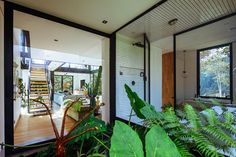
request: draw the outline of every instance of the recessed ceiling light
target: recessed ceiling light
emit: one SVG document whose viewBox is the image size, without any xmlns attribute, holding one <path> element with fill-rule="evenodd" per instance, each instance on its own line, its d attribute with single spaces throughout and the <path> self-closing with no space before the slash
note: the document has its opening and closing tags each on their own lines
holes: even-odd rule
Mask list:
<svg viewBox="0 0 236 157">
<path fill-rule="evenodd" d="M 171 26 L 174 25 L 177 23 L 178 19 L 176 18 L 171 20 L 167 23 Z"/>
<path fill-rule="evenodd" d="M 107 20 L 103 20 L 102 22 L 103 24 L 107 24 L 109 22 Z"/>
<path fill-rule="evenodd" d="M 55 43 L 56 42 L 60 41 L 58 39 L 54 39 Z"/>
</svg>

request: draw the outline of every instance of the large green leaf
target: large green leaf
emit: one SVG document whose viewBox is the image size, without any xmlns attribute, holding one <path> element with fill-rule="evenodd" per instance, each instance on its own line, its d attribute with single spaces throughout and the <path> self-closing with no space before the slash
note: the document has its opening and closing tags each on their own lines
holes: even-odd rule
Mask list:
<svg viewBox="0 0 236 157">
<path fill-rule="evenodd" d="M 159 120 L 163 118 L 163 113 L 161 112 L 157 112 L 154 107 L 155 106 L 149 105 L 144 106 L 141 110 L 141 112 L 145 117 L 147 119 L 158 119 Z"/>
<path fill-rule="evenodd" d="M 110 157 L 144 157 L 143 146 L 141 141 L 138 135 L 134 130 L 124 123 L 119 121 L 116 121 L 115 124 L 112 137 L 111 138 L 111 146 L 109 154 L 110 152 Z"/>
<path fill-rule="evenodd" d="M 176 146 L 166 133 L 160 126 L 156 125 L 154 126 L 153 126 L 147 134 L 145 138 L 146 148 L 146 156 L 149 157 L 181 157 L 181 156 Z"/>
<path fill-rule="evenodd" d="M 140 110 L 145 106 L 148 105 L 141 99 L 140 99 L 138 95 L 136 94 L 138 93 L 133 92 L 129 86 L 125 84 L 125 89 L 127 94 L 130 101 L 131 106 L 135 113 L 136 113 L 137 117 L 141 119 L 145 119 L 145 117 L 141 112 Z"/>
</svg>

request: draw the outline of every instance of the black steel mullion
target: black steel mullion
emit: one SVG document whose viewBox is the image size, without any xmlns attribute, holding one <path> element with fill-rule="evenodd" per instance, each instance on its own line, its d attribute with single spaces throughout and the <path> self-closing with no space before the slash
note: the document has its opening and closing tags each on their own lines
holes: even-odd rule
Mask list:
<svg viewBox="0 0 236 157">
<path fill-rule="evenodd" d="M 14 106 L 13 108 L 14 102 L 13 98 L 14 100 L 13 94 L 14 96 L 13 87 L 13 58 L 14 60 L 13 53 L 13 10 L 12 6 L 8 3 L 5 3 L 4 6 L 4 118 L 5 141 L 4 142 L 11 145 L 14 145 Z M 13 149 L 12 147 L 6 147 L 5 150 L 5 155 L 8 156 L 12 153 Z"/>
<path fill-rule="evenodd" d="M 144 83 L 144 99 L 146 102 L 146 45 L 147 47 L 145 39 L 145 34 L 143 35 L 144 49 L 144 79 L 143 77 Z"/>
</svg>

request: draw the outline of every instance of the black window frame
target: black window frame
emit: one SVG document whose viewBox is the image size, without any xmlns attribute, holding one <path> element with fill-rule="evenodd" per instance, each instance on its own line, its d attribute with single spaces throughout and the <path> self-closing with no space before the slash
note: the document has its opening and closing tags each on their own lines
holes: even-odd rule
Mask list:
<svg viewBox="0 0 236 157">
<path fill-rule="evenodd" d="M 233 52 L 232 43 L 225 43 L 227 44 L 222 44 L 218 45 L 205 48 L 201 49 L 197 49 L 197 97 L 202 98 L 213 99 L 226 100 L 230 100 L 232 103 L 233 99 Z M 230 72 L 229 70 L 230 74 L 230 94 L 229 96 L 231 97 L 222 97 L 206 96 L 201 96 L 200 93 L 200 74 L 201 76 L 200 71 L 200 52 L 207 50 L 214 49 L 222 47 L 226 47 L 224 46 L 229 46 L 230 60 Z"/>
</svg>

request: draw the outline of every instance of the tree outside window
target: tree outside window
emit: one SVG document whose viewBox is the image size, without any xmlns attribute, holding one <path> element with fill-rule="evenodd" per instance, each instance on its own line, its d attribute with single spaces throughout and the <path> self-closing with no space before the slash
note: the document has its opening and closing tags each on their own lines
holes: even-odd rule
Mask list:
<svg viewBox="0 0 236 157">
<path fill-rule="evenodd" d="M 202 50 L 199 51 L 199 60 L 200 86 L 199 94 L 203 97 L 209 97 L 226 98 L 230 98 L 230 49 L 230 45 L 223 45 L 225 46 L 221 46 L 214 48 Z"/>
</svg>

